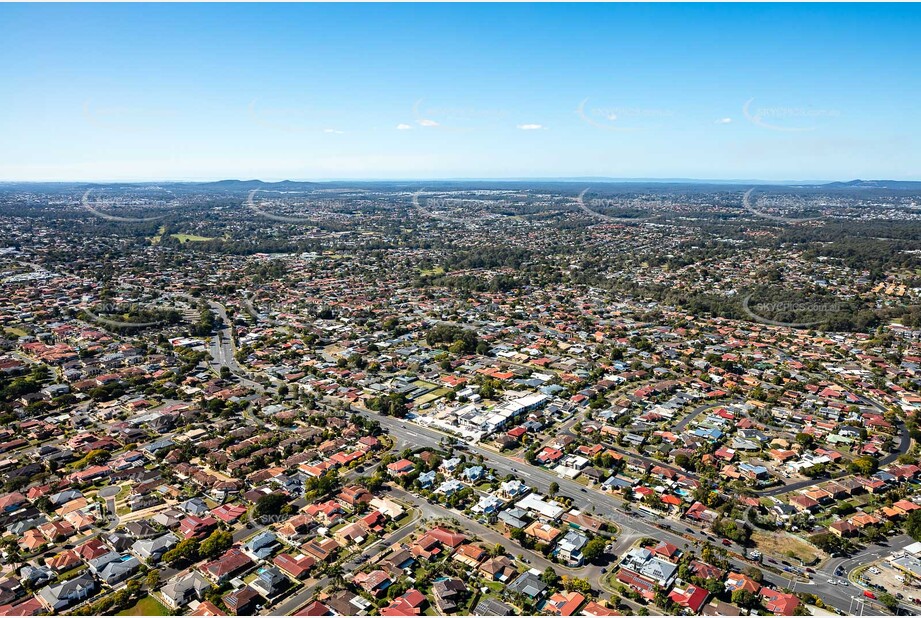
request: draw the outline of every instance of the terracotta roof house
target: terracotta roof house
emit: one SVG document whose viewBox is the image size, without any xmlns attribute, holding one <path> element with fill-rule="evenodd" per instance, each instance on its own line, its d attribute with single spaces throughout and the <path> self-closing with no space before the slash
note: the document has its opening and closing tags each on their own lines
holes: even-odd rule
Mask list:
<svg viewBox="0 0 921 618">
<path fill-rule="evenodd" d="M 534 521 L 524 529 L 525 534 L 534 538 L 541 542 L 547 543 L 551 543 L 562 533 L 559 529 L 549 524 L 542 523 L 538 521 Z"/>
<path fill-rule="evenodd" d="M 354 584 L 360 587 L 366 592 L 377 598 L 383 595 L 386 590 L 393 582 L 389 574 L 385 571 L 378 569 L 367 573 L 360 573 L 356 574 L 353 580 Z"/>
<path fill-rule="evenodd" d="M 799 494 L 789 497 L 789 503 L 799 511 L 810 511 L 819 506 L 819 502 L 816 500 L 805 495 Z"/>
<path fill-rule="evenodd" d="M 381 609 L 379 613 L 383 616 L 412 616 L 421 615 L 423 607 L 427 601 L 426 597 L 418 590 L 411 588 L 402 595 L 394 599 L 388 606 Z"/>
<path fill-rule="evenodd" d="M 188 615 L 192 616 L 225 616 L 227 615 L 211 602 L 206 600 L 201 602 L 193 612 Z"/>
<path fill-rule="evenodd" d="M 517 575 L 515 568 L 514 562 L 504 555 L 488 559 L 479 565 L 479 571 L 493 580 L 503 582 L 508 581 Z"/>
<path fill-rule="evenodd" d="M 402 459 L 387 465 L 388 472 L 393 476 L 403 476 L 412 472 L 416 465 L 411 461 L 407 459 Z"/>
<path fill-rule="evenodd" d="M 573 592 L 559 592 L 553 595 L 543 604 L 542 611 L 548 615 L 561 616 L 573 616 L 587 599 L 579 592 L 571 591 Z"/>
<path fill-rule="evenodd" d="M 678 547 L 669 543 L 662 541 L 652 550 L 654 554 L 665 558 L 673 562 L 681 556 L 682 552 Z"/>
<path fill-rule="evenodd" d="M 439 526 L 429 530 L 426 534 L 434 538 L 444 546 L 453 549 L 455 549 L 467 540 L 467 536 Z"/>
<path fill-rule="evenodd" d="M 792 616 L 801 603 L 797 596 L 791 593 L 785 593 L 765 587 L 761 591 L 762 602 L 766 610 L 780 616 Z"/>
<path fill-rule="evenodd" d="M 201 539 L 209 534 L 217 527 L 218 521 L 212 516 L 201 517 L 190 515 L 180 521 L 178 531 L 181 536 L 186 539 L 194 538 Z"/>
<path fill-rule="evenodd" d="M 300 555 L 296 558 L 287 553 L 281 553 L 273 558 L 273 564 L 288 574 L 296 579 L 305 579 L 316 562 L 312 557 Z"/>
<path fill-rule="evenodd" d="M 233 576 L 250 567 L 253 563 L 252 559 L 244 553 L 237 547 L 232 547 L 225 552 L 222 556 L 201 566 L 201 570 L 211 579 L 217 583 L 223 583 Z"/>
<path fill-rule="evenodd" d="M 256 606 L 262 599 L 258 592 L 250 586 L 246 585 L 238 589 L 225 594 L 222 599 L 226 607 L 234 615 L 254 615 Z"/>
<path fill-rule="evenodd" d="M 681 607 L 689 609 L 694 613 L 697 614 L 706 602 L 709 597 L 709 591 L 703 588 L 692 585 L 688 585 L 686 589 L 682 590 L 677 588 L 673 589 L 669 595 L 669 598 Z"/>
<path fill-rule="evenodd" d="M 723 574 L 723 570 L 700 560 L 693 560 L 689 566 L 692 573 L 696 576 L 705 579 L 722 579 Z"/>
<path fill-rule="evenodd" d="M 45 558 L 45 562 L 48 567 L 58 572 L 63 572 L 75 567 L 81 563 L 82 561 L 79 555 L 74 550 L 65 550 L 51 557 Z"/>
<path fill-rule="evenodd" d="M 478 567 L 488 555 L 486 551 L 475 545 L 469 543 L 460 546 L 454 554 L 453 558 L 461 563 L 474 568 Z"/>
<path fill-rule="evenodd" d="M 296 613 L 295 616 L 330 616 L 334 615 L 333 611 L 325 604 L 319 601 L 314 601 Z"/>
<path fill-rule="evenodd" d="M 841 520 L 833 523 L 828 526 L 829 531 L 839 537 L 851 537 L 856 535 L 859 530 L 856 526 L 845 520 Z"/>
<path fill-rule="evenodd" d="M 43 535 L 38 529 L 34 529 L 27 530 L 17 542 L 20 547 L 30 553 L 37 550 L 48 542 L 44 535 Z"/>
<path fill-rule="evenodd" d="M 729 592 L 733 592 L 737 590 L 745 590 L 753 594 L 757 594 L 762 586 L 747 575 L 735 572 L 728 573 L 725 583 L 725 589 Z"/>
<path fill-rule="evenodd" d="M 595 601 L 590 601 L 582 608 L 581 615 L 584 616 L 596 617 L 603 616 L 616 616 L 621 615 L 619 611 L 613 610 L 602 605 Z"/>
</svg>

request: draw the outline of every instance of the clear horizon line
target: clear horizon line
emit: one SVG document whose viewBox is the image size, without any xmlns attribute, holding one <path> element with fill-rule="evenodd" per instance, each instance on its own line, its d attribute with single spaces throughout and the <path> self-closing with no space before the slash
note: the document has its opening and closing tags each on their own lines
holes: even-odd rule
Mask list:
<svg viewBox="0 0 921 618">
<path fill-rule="evenodd" d="M 410 182 L 414 183 L 435 182 L 568 182 L 605 182 L 614 183 L 637 182 L 678 182 L 702 184 L 763 184 L 784 185 L 807 184 L 829 184 L 839 182 L 921 182 L 921 180 L 889 178 L 883 179 L 865 179 L 853 178 L 846 180 L 812 179 L 787 179 L 773 180 L 749 178 L 705 178 L 683 177 L 620 177 L 598 176 L 507 176 L 495 177 L 473 176 L 453 176 L 420 178 L 416 177 L 326 177 L 307 179 L 298 179 L 281 177 L 265 179 L 261 178 L 237 178 L 224 176 L 187 179 L 166 178 L 150 179 L 108 179 L 98 180 L 76 179 L 45 179 L 33 180 L 1 179 L 0 184 L 134 184 L 157 183 L 192 184 L 227 182 L 260 182 L 267 183 L 290 182 L 319 183 L 352 182 Z"/>
</svg>

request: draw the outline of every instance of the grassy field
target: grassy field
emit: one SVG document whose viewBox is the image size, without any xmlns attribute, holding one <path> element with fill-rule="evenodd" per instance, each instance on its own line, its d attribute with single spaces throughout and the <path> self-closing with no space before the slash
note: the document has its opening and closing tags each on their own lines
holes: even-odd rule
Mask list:
<svg viewBox="0 0 921 618">
<path fill-rule="evenodd" d="M 818 549 L 795 536 L 783 532 L 771 533 L 755 530 L 752 535 L 752 539 L 763 552 L 781 556 L 789 556 L 802 560 L 806 565 L 821 559 L 823 555 Z"/>
<path fill-rule="evenodd" d="M 166 230 L 166 225 L 160 227 L 158 230 L 157 235 L 150 238 L 152 244 L 158 244 L 162 240 L 162 236 Z"/>
<path fill-rule="evenodd" d="M 154 597 L 148 595 L 142 598 L 133 606 L 118 613 L 119 616 L 169 616 L 170 612 L 168 608 Z"/>
<path fill-rule="evenodd" d="M 172 234 L 171 237 L 176 239 L 183 244 L 187 242 L 204 242 L 214 240 L 210 237 L 205 237 L 196 235 L 181 233 L 176 234 Z"/>
<path fill-rule="evenodd" d="M 439 276 L 444 274 L 445 270 L 441 266 L 437 266 L 431 269 L 424 269 L 420 270 L 420 276 Z"/>
<path fill-rule="evenodd" d="M 428 403 L 446 395 L 447 393 L 451 392 L 451 388 L 441 388 L 433 391 L 415 400 L 415 404 L 422 405 Z"/>
</svg>

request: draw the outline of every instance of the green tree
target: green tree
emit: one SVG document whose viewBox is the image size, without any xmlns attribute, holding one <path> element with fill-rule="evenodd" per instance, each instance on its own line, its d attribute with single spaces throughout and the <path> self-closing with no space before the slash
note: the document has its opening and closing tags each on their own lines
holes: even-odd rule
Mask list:
<svg viewBox="0 0 921 618">
<path fill-rule="evenodd" d="M 836 535 L 829 532 L 825 532 L 814 535 L 809 538 L 809 541 L 819 549 L 827 553 L 831 553 L 842 552 L 845 548 L 845 541 Z"/>
<path fill-rule="evenodd" d="M 268 516 L 270 517 L 279 515 L 283 506 L 287 505 L 287 497 L 280 493 L 273 493 L 260 497 L 257 501 L 255 507 L 255 514 L 260 518 Z"/>
<path fill-rule="evenodd" d="M 160 572 L 156 569 L 151 569 L 147 574 L 145 578 L 145 583 L 148 589 L 148 590 L 152 591 L 156 589 L 159 584 L 160 580 Z"/>
<path fill-rule="evenodd" d="M 597 537 L 588 542 L 585 546 L 582 551 L 584 557 L 587 562 L 594 562 L 603 556 L 606 544 L 605 540 L 603 538 Z"/>
<path fill-rule="evenodd" d="M 905 527 L 906 531 L 911 537 L 917 541 L 921 541 L 921 510 L 913 510 L 906 520 Z"/>
<path fill-rule="evenodd" d="M 889 611 L 894 613 L 898 606 L 898 600 L 894 596 L 886 592 L 884 592 L 879 594 L 877 598 Z"/>
<path fill-rule="evenodd" d="M 198 560 L 199 556 L 199 541 L 195 539 L 186 539 L 181 541 L 171 550 L 166 552 L 163 556 L 163 561 L 172 566 L 181 562 L 194 562 Z"/>
<path fill-rule="evenodd" d="M 865 455 L 856 458 L 850 463 L 849 467 L 852 472 L 866 476 L 873 474 L 877 469 L 879 464 L 877 459 L 869 455 Z"/>
<path fill-rule="evenodd" d="M 749 591 L 742 589 L 737 589 L 731 593 L 731 600 L 733 604 L 744 609 L 753 609 L 757 607 L 759 603 L 758 597 Z"/>
<path fill-rule="evenodd" d="M 229 531 L 215 530 L 210 536 L 201 543 L 199 551 L 201 557 L 207 559 L 215 558 L 223 553 L 233 545 L 233 535 Z"/>
<path fill-rule="evenodd" d="M 549 566 L 543 571 L 540 577 L 541 580 L 550 587 L 556 587 L 559 580 L 559 577 L 553 567 Z"/>
</svg>

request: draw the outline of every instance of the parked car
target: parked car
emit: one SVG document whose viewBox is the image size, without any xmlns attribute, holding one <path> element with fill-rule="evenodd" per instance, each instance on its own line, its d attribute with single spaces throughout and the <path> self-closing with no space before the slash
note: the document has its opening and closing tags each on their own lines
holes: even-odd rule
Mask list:
<svg viewBox="0 0 921 618">
<path fill-rule="evenodd" d="M 724 546 L 731 546 L 732 544 L 732 542 L 728 539 L 722 539 L 722 541 L 721 541 Z"/>
</svg>

